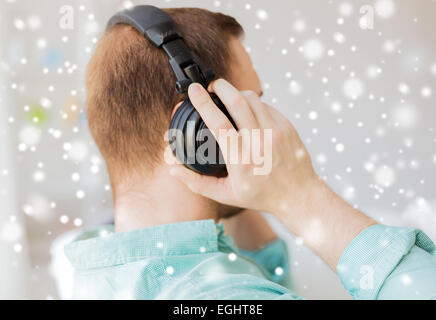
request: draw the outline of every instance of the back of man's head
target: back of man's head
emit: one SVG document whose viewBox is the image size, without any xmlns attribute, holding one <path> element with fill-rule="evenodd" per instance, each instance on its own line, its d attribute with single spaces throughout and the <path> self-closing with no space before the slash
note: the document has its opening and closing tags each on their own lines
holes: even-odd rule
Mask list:
<svg viewBox="0 0 436 320">
<path fill-rule="evenodd" d="M 168 128 L 172 112 L 176 104 L 188 97 L 178 93 L 175 88 L 175 79 L 168 62 L 168 57 L 129 25 L 117 25 L 108 31 L 100 40 L 88 66 L 86 83 L 87 91 L 86 107 L 90 130 L 107 164 L 112 183 L 120 183 L 130 177 L 151 173 L 158 164 L 162 163 L 165 145 L 164 136 Z M 231 56 L 229 42 L 232 37 L 240 37 L 244 30 L 234 18 L 221 14 L 195 8 L 164 9 L 179 26 L 186 44 L 206 65 L 214 70 L 217 78 L 226 78 L 230 80 L 229 67 Z"/>
</svg>

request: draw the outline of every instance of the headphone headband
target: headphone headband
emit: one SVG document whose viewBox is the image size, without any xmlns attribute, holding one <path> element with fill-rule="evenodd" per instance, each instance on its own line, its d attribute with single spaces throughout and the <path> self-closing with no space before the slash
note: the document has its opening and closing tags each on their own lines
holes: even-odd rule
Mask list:
<svg viewBox="0 0 436 320">
<path fill-rule="evenodd" d="M 197 56 L 188 49 L 176 24 L 167 13 L 157 7 L 146 5 L 141 5 L 115 14 L 109 21 L 106 28 L 108 30 L 118 24 L 127 24 L 133 27 L 157 47 L 164 50 L 168 56 L 170 65 L 176 77 L 176 88 L 181 93 L 186 93 L 190 84 L 194 82 L 201 83 L 205 88 L 214 79 L 215 75 L 211 69 L 206 68 Z"/>
</svg>

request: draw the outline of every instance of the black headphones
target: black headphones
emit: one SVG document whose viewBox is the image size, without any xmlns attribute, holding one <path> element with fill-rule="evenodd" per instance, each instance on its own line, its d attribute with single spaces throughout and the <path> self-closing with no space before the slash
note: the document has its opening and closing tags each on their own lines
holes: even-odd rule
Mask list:
<svg viewBox="0 0 436 320">
<path fill-rule="evenodd" d="M 109 20 L 106 30 L 118 24 L 127 24 L 133 27 L 157 47 L 164 50 L 169 58 L 169 63 L 176 78 L 176 88 L 179 93 L 186 93 L 191 83 L 199 83 L 207 89 L 208 85 L 215 77 L 214 71 L 206 67 L 200 60 L 186 45 L 176 24 L 166 12 L 154 6 L 142 5 L 118 13 Z M 188 99 L 177 109 L 170 123 L 169 140 L 171 150 L 178 160 L 188 168 L 201 174 L 219 177 L 227 177 L 227 171 L 220 148 L 189 99 Z M 235 124 L 224 105 L 216 95 L 211 93 L 211 97 L 220 110 L 225 114 L 235 128 Z M 209 148 L 203 148 L 206 142 Z"/>
</svg>

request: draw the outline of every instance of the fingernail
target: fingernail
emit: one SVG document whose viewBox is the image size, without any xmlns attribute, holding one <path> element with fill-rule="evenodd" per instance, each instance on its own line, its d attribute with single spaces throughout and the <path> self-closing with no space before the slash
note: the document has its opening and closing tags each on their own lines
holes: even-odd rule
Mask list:
<svg viewBox="0 0 436 320">
<path fill-rule="evenodd" d="M 208 91 L 210 92 L 214 91 L 215 83 L 219 80 L 215 80 L 211 82 L 208 87 Z"/>
<path fill-rule="evenodd" d="M 199 96 L 202 92 L 202 86 L 200 84 L 194 83 L 190 85 L 189 90 L 189 95 L 194 96 Z"/>
</svg>

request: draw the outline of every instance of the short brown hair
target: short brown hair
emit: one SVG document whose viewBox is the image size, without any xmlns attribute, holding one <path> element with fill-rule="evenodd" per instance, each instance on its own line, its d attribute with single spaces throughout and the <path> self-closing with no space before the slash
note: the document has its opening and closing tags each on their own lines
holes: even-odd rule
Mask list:
<svg viewBox="0 0 436 320">
<path fill-rule="evenodd" d="M 155 164 L 162 160 L 164 148 L 164 135 L 168 128 L 172 111 L 175 105 L 188 97 L 175 91 L 175 79 L 168 62 L 168 58 L 163 51 L 155 47 L 130 25 L 117 25 L 107 32 L 100 40 L 88 66 L 86 80 L 87 94 L 86 109 L 90 130 L 107 164 L 112 182 L 117 181 L 134 170 L 143 170 L 151 172 Z M 217 78 L 229 78 L 230 49 L 229 44 L 231 36 L 240 37 L 244 31 L 235 19 L 226 15 L 196 8 L 172 8 L 165 10 L 178 25 L 187 45 L 206 65 L 214 70 Z"/>
</svg>

